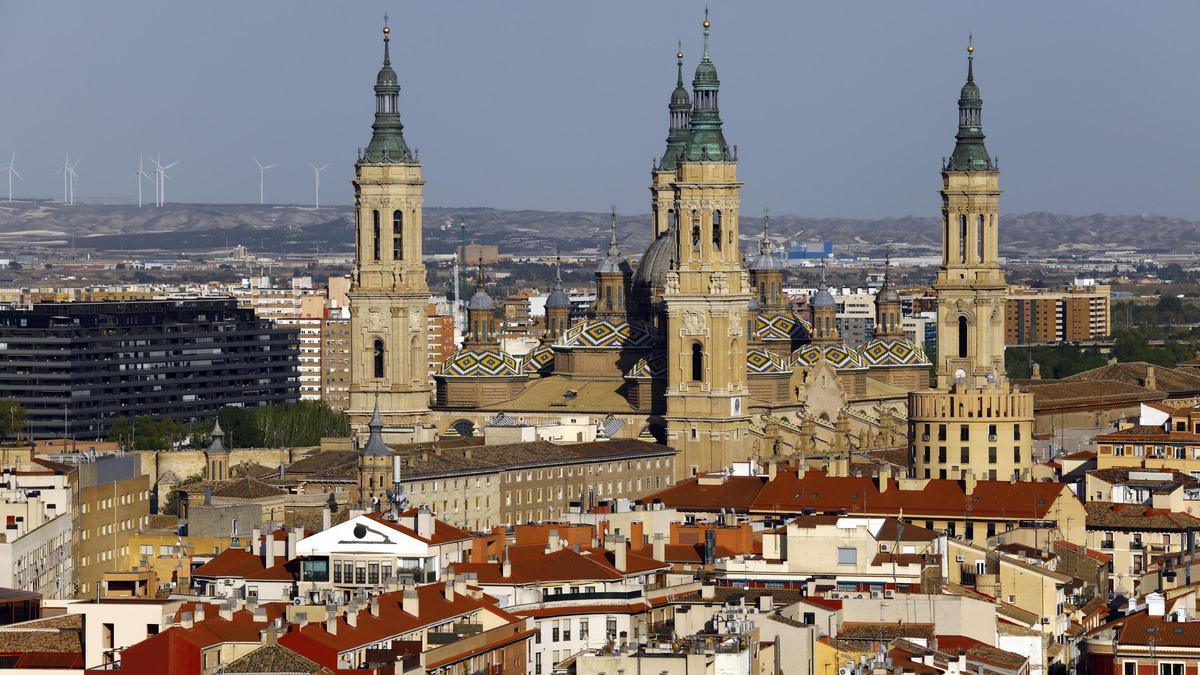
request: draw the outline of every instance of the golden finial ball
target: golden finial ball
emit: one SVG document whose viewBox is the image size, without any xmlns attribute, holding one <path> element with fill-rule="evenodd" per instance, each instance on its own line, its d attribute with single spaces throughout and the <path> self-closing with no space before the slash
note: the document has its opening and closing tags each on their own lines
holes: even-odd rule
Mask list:
<svg viewBox="0 0 1200 675">
<path fill-rule="evenodd" d="M 684 53 L 682 51 L 678 51 L 676 55 L 677 59 L 681 59 L 684 57 Z"/>
<path fill-rule="evenodd" d="M 706 19 L 703 23 L 703 27 L 706 29 L 711 27 L 711 22 Z"/>
<path fill-rule="evenodd" d="M 973 45 L 968 45 L 967 50 L 969 54 L 973 54 L 973 53 L 975 49 Z"/>
<path fill-rule="evenodd" d="M 386 35 L 390 34 L 390 27 L 386 26 L 383 29 L 383 33 Z"/>
</svg>

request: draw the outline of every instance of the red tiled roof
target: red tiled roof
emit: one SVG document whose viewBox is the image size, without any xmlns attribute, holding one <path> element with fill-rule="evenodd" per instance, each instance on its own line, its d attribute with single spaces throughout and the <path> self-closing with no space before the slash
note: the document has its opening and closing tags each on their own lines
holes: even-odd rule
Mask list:
<svg viewBox="0 0 1200 675">
<path fill-rule="evenodd" d="M 960 635 L 937 635 L 937 642 L 938 650 L 948 654 L 962 653 L 967 655 L 968 659 L 1009 669 L 1020 668 L 1027 660 L 1026 656 L 994 647 L 976 639 Z"/>
<path fill-rule="evenodd" d="M 436 545 L 468 540 L 472 537 L 471 533 L 434 518 L 434 530 L 431 537 L 427 538 L 419 536 L 415 530 L 385 517 L 380 513 L 364 514 L 369 518 L 392 529 L 429 544 Z M 418 509 L 411 509 L 399 515 L 406 518 L 416 517 Z"/>
<path fill-rule="evenodd" d="M 1185 512 L 1176 512 L 1165 509 L 1152 508 L 1141 504 L 1135 504 L 1089 501 L 1084 505 L 1086 510 L 1086 525 L 1088 529 L 1108 529 L 1112 528 L 1158 530 L 1180 530 L 1200 527 L 1200 520 Z"/>
<path fill-rule="evenodd" d="M 637 553 L 628 552 L 626 556 L 626 570 L 622 572 L 616 570 L 613 553 L 601 548 L 584 549 L 578 552 L 570 548 L 563 548 L 549 554 L 544 554 L 544 545 L 509 546 L 510 576 L 503 576 L 503 563 L 452 563 L 450 567 L 456 574 L 475 573 L 479 584 L 521 584 L 585 580 L 618 580 L 629 574 L 638 574 L 667 567 L 667 564 Z"/>
<path fill-rule="evenodd" d="M 715 484 L 702 484 L 695 478 L 683 481 L 641 499 L 639 503 L 648 504 L 659 499 L 668 506 L 683 510 L 717 511 L 723 508 L 745 512 L 749 511 L 766 482 L 766 478 L 761 476 L 727 476 L 722 482 Z"/>
<path fill-rule="evenodd" d="M 1147 425 L 1135 425 L 1125 429 L 1095 436 L 1094 441 L 1099 442 L 1131 442 L 1142 441 L 1161 444 L 1172 443 L 1195 443 L 1200 442 L 1200 434 L 1184 431 L 1168 431 L 1163 426 Z"/>
<path fill-rule="evenodd" d="M 630 614 L 643 612 L 649 608 L 651 604 L 644 602 L 621 604 L 604 604 L 582 605 L 555 606 L 533 609 L 517 610 L 513 613 L 526 617 L 539 618 L 591 614 Z"/>
<path fill-rule="evenodd" d="M 232 577 L 248 579 L 289 581 L 295 578 L 292 572 L 287 569 L 286 561 L 266 569 L 261 557 L 241 548 L 229 548 L 219 554 L 211 560 L 193 571 L 193 577 Z"/>
<path fill-rule="evenodd" d="M 1117 619 L 1096 629 L 1093 633 L 1118 624 L 1123 625 L 1117 641 L 1120 645 L 1129 645 L 1148 646 L 1152 644 L 1158 647 L 1200 647 L 1200 621 L 1173 622 L 1167 621 L 1162 617 L 1152 617 L 1143 611 Z"/>
<path fill-rule="evenodd" d="M 961 515 L 968 513 L 976 517 L 1023 518 L 1043 519 L 1049 514 L 1054 503 L 1068 488 L 1061 483 L 1037 482 L 977 481 L 972 494 L 967 495 L 961 481 L 941 479 L 924 480 L 922 489 L 901 489 L 898 481 L 888 478 L 886 491 L 880 492 L 877 481 L 871 478 L 858 476 L 830 477 L 823 471 L 810 469 L 800 478 L 796 470 L 780 471 L 775 479 L 765 485 L 754 502 L 753 510 L 763 512 L 800 512 L 805 510 L 873 514 L 897 514 L 901 512 L 910 517 Z"/>
<path fill-rule="evenodd" d="M 1056 545 L 1087 556 L 1098 562 L 1105 563 L 1109 562 L 1113 557 L 1109 554 L 1105 553 L 1063 540 L 1058 540 L 1054 543 Z"/>
</svg>

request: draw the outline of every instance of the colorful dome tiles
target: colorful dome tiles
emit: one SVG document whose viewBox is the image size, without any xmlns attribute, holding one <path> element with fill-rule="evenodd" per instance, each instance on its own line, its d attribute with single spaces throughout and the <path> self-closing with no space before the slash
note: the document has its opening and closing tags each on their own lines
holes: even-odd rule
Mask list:
<svg viewBox="0 0 1200 675">
<path fill-rule="evenodd" d="M 773 314 L 759 313 L 756 318 L 755 327 L 755 333 L 758 339 L 770 341 L 800 341 L 808 339 L 811 334 L 811 325 L 806 321 L 788 312 Z"/>
<path fill-rule="evenodd" d="M 649 325 L 636 322 L 613 321 L 602 319 L 595 319 L 586 321 L 571 327 L 563 334 L 558 344 L 569 347 L 594 348 L 625 348 L 650 347 L 659 341 L 658 335 Z"/>
<path fill-rule="evenodd" d="M 790 369 L 782 358 L 775 354 L 765 349 L 748 349 L 746 358 L 747 372 L 751 374 L 773 374 L 790 373 Z"/>
<path fill-rule="evenodd" d="M 625 377 L 631 379 L 648 379 L 661 378 L 667 376 L 668 360 L 665 354 L 660 353 L 656 353 L 639 359 L 634 366 Z"/>
<path fill-rule="evenodd" d="M 903 338 L 888 339 L 876 338 L 866 342 L 859 348 L 858 353 L 861 360 L 867 367 L 884 367 L 929 366 L 930 362 L 923 350 L 907 339 Z"/>
<path fill-rule="evenodd" d="M 448 377 L 519 377 L 523 375 L 521 362 L 515 357 L 501 351 L 490 349 L 484 350 L 461 350 L 451 355 L 443 364 L 437 375 Z"/>
<path fill-rule="evenodd" d="M 790 366 L 813 366 L 822 358 L 827 359 L 837 370 L 856 370 L 865 368 L 857 352 L 843 343 L 825 344 L 816 344 L 810 343 L 800 347 L 793 352 L 790 359 Z"/>
<path fill-rule="evenodd" d="M 520 360 L 522 372 L 531 375 L 536 374 L 547 375 L 553 371 L 554 357 L 553 349 L 545 345 L 540 345 L 523 356 Z"/>
</svg>

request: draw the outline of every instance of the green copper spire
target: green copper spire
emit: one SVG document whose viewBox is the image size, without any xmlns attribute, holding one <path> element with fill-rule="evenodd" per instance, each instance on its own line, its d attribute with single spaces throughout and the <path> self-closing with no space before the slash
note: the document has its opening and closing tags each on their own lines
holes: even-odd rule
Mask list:
<svg viewBox="0 0 1200 675">
<path fill-rule="evenodd" d="M 979 89 L 974 80 L 973 67 L 974 42 L 970 38 L 967 49 L 968 55 L 968 71 L 966 83 L 962 87 L 958 102 L 959 112 L 959 127 L 954 150 L 945 168 L 954 171 L 994 170 L 994 163 L 985 146 L 981 120 L 981 114 L 983 103 Z"/>
<path fill-rule="evenodd" d="M 659 170 L 674 170 L 681 156 L 685 152 L 690 135 L 689 127 L 690 119 L 690 113 L 692 104 L 682 78 L 683 52 L 680 44 L 676 54 L 677 62 L 677 84 L 672 93 L 669 106 L 670 123 L 666 149 L 659 166 Z"/>
<path fill-rule="evenodd" d="M 367 163 L 408 163 L 413 161 L 413 156 L 408 147 L 403 136 L 403 127 L 398 110 L 398 97 L 400 89 L 395 71 L 391 68 L 389 43 L 391 31 L 385 14 L 384 39 L 384 58 L 374 89 L 376 97 L 376 111 L 372 138 L 360 161 Z"/>
<path fill-rule="evenodd" d="M 706 7 L 704 24 L 704 50 L 693 79 L 693 110 L 690 121 L 690 136 L 686 152 L 686 159 L 690 161 L 715 160 L 725 160 L 731 157 L 722 131 L 722 124 L 719 112 L 719 81 L 716 69 L 709 55 L 709 39 L 711 23 L 708 18 L 708 11 Z"/>
</svg>

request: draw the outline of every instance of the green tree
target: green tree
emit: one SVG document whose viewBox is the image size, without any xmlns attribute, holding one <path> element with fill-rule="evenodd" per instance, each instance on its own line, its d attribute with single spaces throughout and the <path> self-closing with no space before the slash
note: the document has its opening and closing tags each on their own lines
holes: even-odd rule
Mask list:
<svg viewBox="0 0 1200 675">
<path fill-rule="evenodd" d="M 2 398 L 0 402 L 0 436 L 19 440 L 22 433 L 25 429 L 28 419 L 25 407 L 16 398 Z"/>
<path fill-rule="evenodd" d="M 159 511 L 162 514 L 179 516 L 179 488 L 192 484 L 200 482 L 203 477 L 199 474 L 194 474 L 184 479 L 179 483 L 172 487 L 163 504 Z"/>
</svg>

